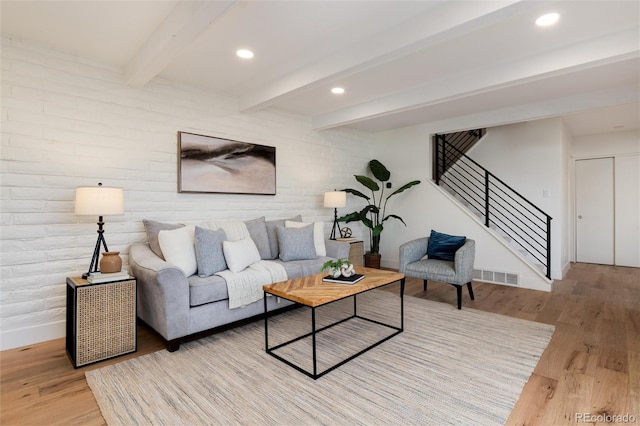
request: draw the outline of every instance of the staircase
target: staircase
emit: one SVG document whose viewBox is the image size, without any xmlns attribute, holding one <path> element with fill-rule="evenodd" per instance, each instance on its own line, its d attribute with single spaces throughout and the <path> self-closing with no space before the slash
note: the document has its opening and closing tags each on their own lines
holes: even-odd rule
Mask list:
<svg viewBox="0 0 640 426">
<path fill-rule="evenodd" d="M 453 165 L 458 161 L 461 155 L 465 154 L 483 137 L 486 132 L 486 129 L 477 129 L 444 134 L 437 134 L 434 136 L 433 151 L 433 159 L 438 158 L 437 147 L 437 141 L 440 140 L 445 141 L 457 150 L 451 150 L 446 157 L 440 157 L 439 165 L 441 166 L 441 172 L 444 173 Z M 432 179 L 437 182 L 438 178 L 437 174 L 438 170 L 436 167 L 433 167 L 433 175 Z"/>
<path fill-rule="evenodd" d="M 434 181 L 477 217 L 481 222 L 542 274 L 551 279 L 550 267 L 551 257 L 551 217 L 501 180 L 464 153 L 484 135 L 484 129 L 446 134 L 434 135 L 433 176 Z"/>
</svg>

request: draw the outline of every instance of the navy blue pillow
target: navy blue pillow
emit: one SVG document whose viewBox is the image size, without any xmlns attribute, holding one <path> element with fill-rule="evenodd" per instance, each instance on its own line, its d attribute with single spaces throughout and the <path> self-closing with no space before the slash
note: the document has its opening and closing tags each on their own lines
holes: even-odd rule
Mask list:
<svg viewBox="0 0 640 426">
<path fill-rule="evenodd" d="M 429 259 L 438 259 L 442 260 L 453 261 L 457 250 L 465 244 L 466 240 L 466 236 L 453 236 L 441 233 L 431 230 L 430 236 L 427 249 L 427 254 Z"/>
</svg>

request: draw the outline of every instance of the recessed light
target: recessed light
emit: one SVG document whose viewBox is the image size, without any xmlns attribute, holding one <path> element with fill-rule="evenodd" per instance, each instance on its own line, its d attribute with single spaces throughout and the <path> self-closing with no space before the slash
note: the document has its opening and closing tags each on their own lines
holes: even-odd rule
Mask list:
<svg viewBox="0 0 640 426">
<path fill-rule="evenodd" d="M 237 56 L 244 59 L 250 59 L 254 57 L 254 53 L 252 51 L 245 49 L 241 49 L 236 51 Z"/>
<path fill-rule="evenodd" d="M 331 93 L 336 94 L 343 94 L 345 91 L 345 89 L 341 87 L 335 87 L 331 89 Z"/>
<path fill-rule="evenodd" d="M 560 15 L 557 13 L 548 13 L 537 18 L 535 22 L 537 26 L 542 26 L 544 27 L 553 25 L 558 22 Z"/>
</svg>

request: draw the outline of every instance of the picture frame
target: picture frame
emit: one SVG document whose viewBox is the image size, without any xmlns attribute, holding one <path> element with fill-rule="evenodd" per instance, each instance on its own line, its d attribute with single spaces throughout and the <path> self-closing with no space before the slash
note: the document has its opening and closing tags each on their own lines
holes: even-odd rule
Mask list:
<svg viewBox="0 0 640 426">
<path fill-rule="evenodd" d="M 179 131 L 177 136 L 178 140 L 178 192 L 195 193 L 228 193 L 239 194 L 276 195 L 276 151 L 275 147 Z"/>
</svg>

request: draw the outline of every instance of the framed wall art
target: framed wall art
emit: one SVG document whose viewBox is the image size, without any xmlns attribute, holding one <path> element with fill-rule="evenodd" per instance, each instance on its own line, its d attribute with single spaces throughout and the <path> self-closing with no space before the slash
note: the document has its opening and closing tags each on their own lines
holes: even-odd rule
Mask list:
<svg viewBox="0 0 640 426">
<path fill-rule="evenodd" d="M 178 192 L 203 193 L 226 193 L 276 195 L 276 148 L 268 146 L 249 143 L 183 132 L 178 132 Z"/>
</svg>

